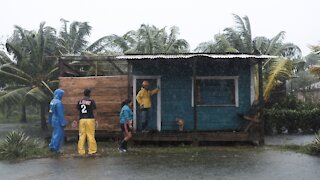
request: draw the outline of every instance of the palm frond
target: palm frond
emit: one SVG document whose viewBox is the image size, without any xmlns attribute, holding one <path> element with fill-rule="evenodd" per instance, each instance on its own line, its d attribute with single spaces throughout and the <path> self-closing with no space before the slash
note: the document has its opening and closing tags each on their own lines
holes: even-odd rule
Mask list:
<svg viewBox="0 0 320 180">
<path fill-rule="evenodd" d="M 245 27 L 245 31 L 242 32 L 244 40 L 245 43 L 248 49 L 248 51 L 246 52 L 251 53 L 252 53 L 253 49 L 252 40 L 251 27 L 250 22 L 248 16 L 244 16 L 243 19 L 244 19 Z"/>
<path fill-rule="evenodd" d="M 232 46 L 228 40 L 226 38 L 224 34 L 218 34 L 215 36 L 216 46 L 216 53 L 234 52 L 238 52 L 238 50 Z"/>
<path fill-rule="evenodd" d="M 245 46 L 242 41 L 241 35 L 235 30 L 232 28 L 225 28 L 223 34 L 227 40 L 231 45 L 233 47 L 239 51 L 240 52 L 245 52 L 247 51 Z"/>
<path fill-rule="evenodd" d="M 85 49 L 85 51 L 89 51 L 92 52 L 97 53 L 97 49 L 99 49 L 100 52 L 104 47 L 107 44 L 104 42 L 108 41 L 108 36 L 103 36 L 105 37 L 102 37 L 97 40 L 90 45 Z"/>
<path fill-rule="evenodd" d="M 315 76 L 318 76 L 316 77 L 320 78 L 320 65 L 316 65 L 312 66 L 309 70 L 309 72 Z"/>
<path fill-rule="evenodd" d="M 29 81 L 33 78 L 28 74 L 26 73 L 22 70 L 18 68 L 14 65 L 10 64 L 12 63 L 8 63 L 0 66 L 0 71 L 6 72 L 14 75 L 18 75 L 20 78 L 18 79 L 23 79 L 27 81 Z"/>
<path fill-rule="evenodd" d="M 234 20 L 236 24 L 236 27 L 237 33 L 235 33 L 240 35 L 240 39 L 238 40 L 243 40 L 242 45 L 243 43 L 244 48 L 242 48 L 241 52 L 250 53 L 252 53 L 252 41 L 251 28 L 249 19 L 246 15 L 243 19 L 239 16 L 235 14 L 233 14 Z M 237 48 L 236 45 L 235 48 Z"/>
<path fill-rule="evenodd" d="M 269 39 L 265 38 L 267 37 L 259 36 L 261 37 L 255 37 L 253 41 L 253 45 L 254 49 L 258 51 L 261 54 L 266 54 L 267 52 L 267 51 L 269 44 Z"/>
<path fill-rule="evenodd" d="M 53 95 L 54 94 L 53 91 L 46 82 L 42 81 L 40 82 L 45 86 L 48 91 L 51 91 L 49 92 Z"/>
<path fill-rule="evenodd" d="M 6 106 L 19 105 L 24 102 L 25 98 L 25 97 L 27 93 L 30 89 L 29 87 L 19 87 L 13 90 L 8 90 L 10 91 L 5 90 L 0 97 L 0 106 Z"/>
<path fill-rule="evenodd" d="M 59 67 L 54 67 L 53 69 L 46 74 L 47 78 L 49 79 L 53 78 L 56 79 L 58 75 L 57 74 L 59 71 Z"/>
<path fill-rule="evenodd" d="M 320 54 L 320 45 L 311 45 L 310 48 L 312 52 L 316 54 Z"/>
<path fill-rule="evenodd" d="M 215 43 L 212 41 L 206 41 L 208 42 L 203 42 L 198 45 L 194 50 L 195 52 L 202 53 L 215 53 Z"/>
<path fill-rule="evenodd" d="M 281 45 L 283 40 L 285 36 L 285 31 L 280 31 L 282 32 L 279 32 L 276 36 L 272 38 L 268 48 L 265 54 L 270 55 L 280 55 L 279 53 L 281 52 L 277 51 L 279 49 L 279 45 Z"/>
<path fill-rule="evenodd" d="M 21 51 L 20 48 L 16 47 L 12 44 L 9 42 L 6 43 L 6 48 L 9 54 L 13 54 L 16 59 L 22 59 L 22 55 L 23 56 Z"/>
<path fill-rule="evenodd" d="M 27 92 L 26 97 L 30 97 L 34 98 L 37 102 L 48 102 L 50 97 L 45 94 L 40 88 L 36 87 Z"/>
<path fill-rule="evenodd" d="M 0 65 L 9 63 L 13 63 L 13 62 L 9 57 L 4 51 L 0 51 Z"/>
<path fill-rule="evenodd" d="M 282 78 L 290 78 L 292 73 L 292 69 L 293 65 L 292 66 L 292 61 L 285 59 L 278 59 L 272 64 L 270 72 L 268 74 L 266 83 L 264 91 L 264 98 L 266 102 L 269 99 L 271 92 L 278 84 L 278 80 L 279 80 Z"/>
<path fill-rule="evenodd" d="M 4 71 L 0 69 L 0 74 L 5 77 L 7 77 L 9 81 L 12 81 L 13 79 L 18 82 L 28 85 L 30 82 L 29 80 L 18 75 Z"/>
<path fill-rule="evenodd" d="M 296 45 L 292 43 L 287 43 L 283 44 L 279 50 L 280 50 L 282 56 L 291 60 L 298 59 L 302 59 L 302 52 L 300 48 Z"/>
</svg>

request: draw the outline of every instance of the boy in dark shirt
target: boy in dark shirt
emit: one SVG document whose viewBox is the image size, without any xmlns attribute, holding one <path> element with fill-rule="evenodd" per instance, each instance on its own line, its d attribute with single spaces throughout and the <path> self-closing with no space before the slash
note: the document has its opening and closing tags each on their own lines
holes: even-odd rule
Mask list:
<svg viewBox="0 0 320 180">
<path fill-rule="evenodd" d="M 85 97 L 78 101 L 77 105 L 76 107 L 79 112 L 79 134 L 78 149 L 78 153 L 82 156 L 86 155 L 85 154 L 85 150 L 84 146 L 87 138 L 88 148 L 88 154 L 91 155 L 95 155 L 97 152 L 97 146 L 95 138 L 95 127 L 98 126 L 98 121 L 95 120 L 94 109 L 95 111 L 96 107 L 95 101 L 90 98 L 91 93 L 91 89 L 85 89 L 84 91 L 84 95 Z M 77 123 L 76 119 L 73 124 L 74 127 L 76 127 Z"/>
</svg>

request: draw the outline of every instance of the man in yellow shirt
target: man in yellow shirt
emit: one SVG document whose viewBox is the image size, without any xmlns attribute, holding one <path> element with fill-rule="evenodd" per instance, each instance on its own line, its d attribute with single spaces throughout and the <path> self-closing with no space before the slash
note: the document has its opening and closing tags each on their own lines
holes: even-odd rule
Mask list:
<svg viewBox="0 0 320 180">
<path fill-rule="evenodd" d="M 149 90 L 149 82 L 145 80 L 146 81 L 143 81 L 141 90 L 138 93 L 136 98 L 138 103 L 139 103 L 141 111 L 141 117 L 142 131 L 145 131 L 148 124 L 149 109 L 151 108 L 151 99 L 150 97 L 155 94 L 157 94 L 160 90 L 161 89 L 157 88 L 153 90 Z"/>
</svg>

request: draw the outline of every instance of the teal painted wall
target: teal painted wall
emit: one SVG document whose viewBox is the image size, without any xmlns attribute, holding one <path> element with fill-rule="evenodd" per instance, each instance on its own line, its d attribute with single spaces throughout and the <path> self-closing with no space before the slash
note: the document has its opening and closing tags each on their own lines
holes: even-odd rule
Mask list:
<svg viewBox="0 0 320 180">
<path fill-rule="evenodd" d="M 157 75 L 161 76 L 161 103 L 162 131 L 170 130 L 178 130 L 178 127 L 175 122 L 175 117 L 182 117 L 185 121 L 185 125 L 184 129 L 190 131 L 194 129 L 193 110 L 191 99 L 192 99 L 192 65 L 190 60 L 141 60 L 137 61 L 131 61 L 133 68 L 133 75 Z M 197 76 L 239 76 L 239 107 L 229 107 L 213 106 L 205 107 L 197 106 L 197 113 L 198 121 L 197 125 L 199 131 L 234 130 L 239 128 L 244 121 L 237 117 L 237 113 L 244 113 L 248 111 L 250 106 L 250 66 L 248 62 L 243 60 L 225 60 L 221 61 L 217 60 L 201 59 L 197 63 Z M 156 121 L 154 118 L 150 121 Z"/>
</svg>

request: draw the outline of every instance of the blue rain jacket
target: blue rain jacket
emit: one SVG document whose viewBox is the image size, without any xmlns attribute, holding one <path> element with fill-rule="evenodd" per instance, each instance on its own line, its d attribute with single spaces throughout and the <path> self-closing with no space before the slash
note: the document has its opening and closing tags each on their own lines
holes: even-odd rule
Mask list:
<svg viewBox="0 0 320 180">
<path fill-rule="evenodd" d="M 120 115 L 120 124 L 124 124 L 131 120 L 133 120 L 133 115 L 132 111 L 129 107 L 128 105 L 124 105 L 121 110 Z"/>
<path fill-rule="evenodd" d="M 49 123 L 52 127 L 53 128 L 51 140 L 49 147 L 51 151 L 57 152 L 59 151 L 61 146 L 64 139 L 64 132 L 63 130 L 66 125 L 66 122 L 64 118 L 64 108 L 62 103 L 61 100 L 64 94 L 64 91 L 60 89 L 56 89 L 54 93 L 54 97 L 50 103 L 49 116 Z"/>
</svg>

